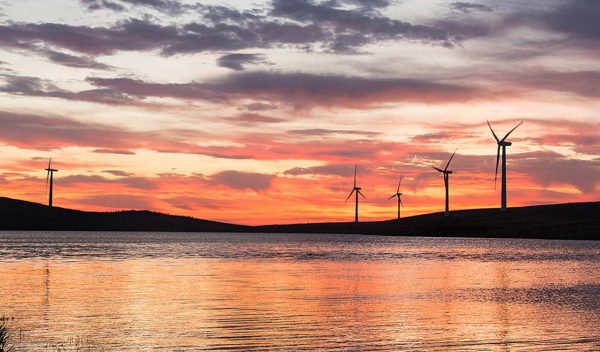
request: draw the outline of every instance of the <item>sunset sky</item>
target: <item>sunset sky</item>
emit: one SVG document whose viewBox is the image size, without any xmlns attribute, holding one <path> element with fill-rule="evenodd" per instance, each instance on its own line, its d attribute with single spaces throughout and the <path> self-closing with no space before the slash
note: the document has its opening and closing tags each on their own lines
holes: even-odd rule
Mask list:
<svg viewBox="0 0 600 352">
<path fill-rule="evenodd" d="M 451 210 L 500 206 L 500 187 L 494 188 L 496 144 L 485 120 L 489 120 L 501 136 L 521 121 L 525 122 L 510 136 L 514 146 L 508 148 L 508 206 L 600 200 L 600 0 L 498 0 L 465 2 L 408 0 L 279 0 L 265 1 L 87 0 L 0 0 L 0 196 L 47 203 L 45 168 L 51 156 L 56 172 L 54 205 L 89 210 L 146 209 L 236 223 L 253 224 L 353 220 L 353 202 L 344 202 L 352 187 L 354 164 L 358 164 L 359 185 L 367 198 L 360 205 L 361 220 L 390 219 L 396 215 L 396 202 L 388 199 L 403 174 L 404 216 L 444 210 L 443 177 L 430 166 L 441 167 L 457 147 L 450 178 Z"/>
</svg>

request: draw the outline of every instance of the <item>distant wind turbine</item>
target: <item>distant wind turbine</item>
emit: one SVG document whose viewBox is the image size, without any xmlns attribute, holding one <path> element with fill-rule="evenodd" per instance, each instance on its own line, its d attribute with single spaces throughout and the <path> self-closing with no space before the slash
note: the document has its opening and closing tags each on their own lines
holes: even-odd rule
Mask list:
<svg viewBox="0 0 600 352">
<path fill-rule="evenodd" d="M 511 133 L 523 123 L 523 120 L 518 124 L 511 130 L 501 139 L 498 138 L 493 129 L 489 121 L 486 121 L 489 127 L 498 146 L 497 153 L 497 158 L 495 176 L 495 180 L 494 187 L 496 187 L 498 169 L 500 157 L 500 154 L 502 154 L 502 169 L 501 202 L 501 211 L 506 211 L 507 207 L 507 199 L 506 176 L 506 147 L 512 145 L 512 143 L 507 141 L 506 140 Z"/>
<path fill-rule="evenodd" d="M 449 174 L 452 174 L 452 171 L 448 170 L 448 168 L 456 152 L 456 149 L 443 170 L 439 168 L 432 166 L 434 169 L 442 173 L 443 173 L 445 188 L 445 217 L 449 216 Z"/>
<path fill-rule="evenodd" d="M 403 202 L 402 204 L 401 196 L 403 195 L 400 191 L 400 187 L 402 180 L 403 176 L 401 175 L 398 185 L 396 193 L 389 197 L 388 199 L 393 199 L 391 198 L 397 197 L 398 201 L 397 215 L 398 221 L 400 218 L 400 210 L 401 206 L 404 207 Z"/>
<path fill-rule="evenodd" d="M 366 198 L 361 192 L 361 188 L 357 186 L 357 165 L 355 165 L 354 181 L 353 188 L 353 189 L 349 195 L 346 200 L 346 203 L 350 198 L 354 192 L 355 196 L 355 223 L 358 223 L 358 197 L 359 193 L 363 198 L 367 199 Z"/>
<path fill-rule="evenodd" d="M 59 171 L 56 169 L 52 169 L 51 166 L 51 157 L 49 160 L 48 166 L 45 170 L 47 171 L 47 175 L 46 190 L 48 193 L 48 181 L 49 183 L 49 207 L 52 207 L 53 197 L 53 173 Z"/>
</svg>

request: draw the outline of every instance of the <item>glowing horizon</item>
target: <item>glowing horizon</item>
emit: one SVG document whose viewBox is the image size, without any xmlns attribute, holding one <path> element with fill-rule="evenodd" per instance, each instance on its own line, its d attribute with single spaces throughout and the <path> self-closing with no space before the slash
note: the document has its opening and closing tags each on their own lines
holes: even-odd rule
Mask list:
<svg viewBox="0 0 600 352">
<path fill-rule="evenodd" d="M 395 192 L 399 177 L 404 174 L 402 217 L 444 210 L 444 178 L 430 166 L 443 166 L 457 147 L 450 178 L 450 210 L 500 206 L 500 183 L 493 189 L 497 146 L 485 120 L 489 120 L 500 137 L 521 121 L 525 122 L 508 138 L 514 144 L 507 148 L 508 206 L 600 200 L 600 121 L 599 4 L 589 0 L 559 0 L 550 2 L 508 3 L 495 0 L 465 2 L 373 1 L 269 0 L 250 5 L 240 1 L 210 2 L 163 0 L 57 0 L 52 6 L 31 0 L 0 3 L 0 196 L 46 203 L 45 182 L 48 158 L 54 158 L 54 206 L 99 211 L 142 209 L 242 224 L 258 224 L 353 220 L 355 203 L 344 201 L 352 188 L 354 165 L 358 163 L 358 183 L 367 199 L 360 201 L 360 220 L 394 219 L 397 201 L 387 199 Z"/>
</svg>

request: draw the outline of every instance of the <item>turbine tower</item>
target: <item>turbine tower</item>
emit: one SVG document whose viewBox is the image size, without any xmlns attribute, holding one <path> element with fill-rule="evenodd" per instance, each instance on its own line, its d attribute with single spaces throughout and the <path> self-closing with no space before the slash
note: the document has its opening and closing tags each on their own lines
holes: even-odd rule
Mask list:
<svg viewBox="0 0 600 352">
<path fill-rule="evenodd" d="M 432 166 L 434 169 L 442 173 L 444 178 L 445 190 L 445 217 L 449 216 L 449 174 L 452 174 L 452 171 L 448 170 L 448 168 L 456 152 L 456 149 L 443 170 L 439 168 Z"/>
<path fill-rule="evenodd" d="M 361 188 L 357 186 L 356 176 L 357 174 L 357 165 L 355 165 L 354 182 L 353 189 L 349 195 L 346 200 L 346 203 L 350 198 L 354 192 L 355 196 L 355 223 L 358 223 L 358 197 L 359 193 L 363 198 L 367 199 L 366 198 L 361 192 Z"/>
<path fill-rule="evenodd" d="M 52 169 L 51 166 L 51 157 L 49 160 L 48 166 L 45 170 L 47 171 L 47 177 L 46 188 L 48 192 L 48 181 L 49 183 L 49 207 L 52 207 L 53 197 L 53 173 L 59 171 L 56 169 Z"/>
<path fill-rule="evenodd" d="M 502 156 L 502 169 L 501 202 L 501 211 L 506 211 L 507 207 L 507 199 L 506 176 L 506 147 L 511 146 L 513 143 L 506 141 L 506 140 L 511 133 L 523 123 L 522 121 L 506 134 L 502 139 L 498 139 L 489 121 L 486 121 L 489 127 L 498 146 L 497 153 L 497 157 L 494 188 L 496 188 L 497 177 L 499 161 L 500 161 L 500 153 Z"/>
<path fill-rule="evenodd" d="M 404 206 L 401 200 L 401 196 L 403 195 L 400 191 L 400 187 L 403 176 L 401 175 L 397 189 L 396 193 L 389 197 L 388 199 L 393 199 L 391 198 L 397 197 L 398 199 L 397 218 L 399 221 L 400 217 L 400 210 L 401 206 L 404 207 Z"/>
</svg>

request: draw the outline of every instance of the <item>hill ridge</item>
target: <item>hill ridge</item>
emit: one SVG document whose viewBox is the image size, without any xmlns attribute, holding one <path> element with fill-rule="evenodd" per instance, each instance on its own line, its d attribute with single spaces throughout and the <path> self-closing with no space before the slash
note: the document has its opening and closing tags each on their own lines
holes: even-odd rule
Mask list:
<svg viewBox="0 0 600 352">
<path fill-rule="evenodd" d="M 126 210 L 106 212 L 92 212 L 56 207 L 50 208 L 45 205 L 22 200 L 0 197 L 0 231 L 7 230 L 106 231 L 173 232 L 221 232 L 314 233 L 340 233 L 374 235 L 424 236 L 443 237 L 499 237 L 596 240 L 600 239 L 600 202 L 549 204 L 510 208 L 505 213 L 496 208 L 458 210 L 452 211 L 450 217 L 444 217 L 443 212 L 417 215 L 396 220 L 371 221 L 356 223 L 348 222 L 301 223 L 252 226 L 233 224 L 147 210 Z"/>
</svg>

